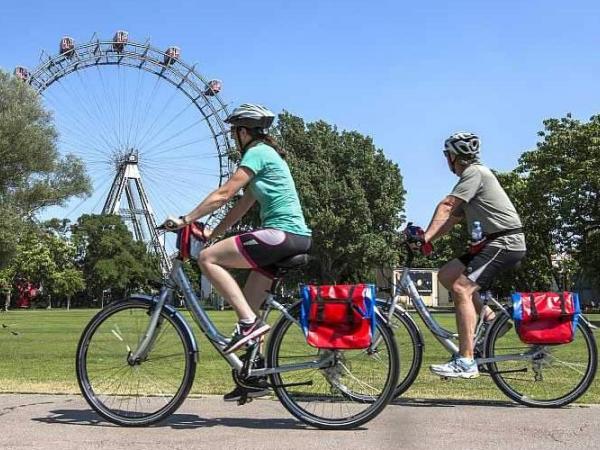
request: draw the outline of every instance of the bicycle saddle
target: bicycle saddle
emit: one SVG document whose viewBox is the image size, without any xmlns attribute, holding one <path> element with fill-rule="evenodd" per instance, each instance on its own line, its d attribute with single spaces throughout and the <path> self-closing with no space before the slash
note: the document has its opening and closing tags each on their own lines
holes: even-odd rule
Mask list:
<svg viewBox="0 0 600 450">
<path fill-rule="evenodd" d="M 288 269 L 297 268 L 302 266 L 307 265 L 310 260 L 310 254 L 299 254 L 279 261 L 273 264 L 275 265 L 273 266 L 284 269 Z"/>
</svg>

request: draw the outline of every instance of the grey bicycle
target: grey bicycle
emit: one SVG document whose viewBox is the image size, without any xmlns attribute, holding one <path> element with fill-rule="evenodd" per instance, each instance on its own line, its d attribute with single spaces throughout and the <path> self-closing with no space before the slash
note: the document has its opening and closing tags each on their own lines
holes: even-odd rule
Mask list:
<svg viewBox="0 0 600 450">
<path fill-rule="evenodd" d="M 482 304 L 493 308 L 497 316 L 490 326 L 486 324 L 480 316 L 474 338 L 475 356 L 481 373 L 489 375 L 500 390 L 512 400 L 530 407 L 560 407 L 571 403 L 585 393 L 595 378 L 597 367 L 597 347 L 593 332 L 588 321 L 583 317 L 578 321 L 575 339 L 570 344 L 552 345 L 529 345 L 521 342 L 514 330 L 511 305 L 503 305 L 486 292 L 481 295 Z M 388 300 L 378 299 L 378 306 L 392 326 L 400 352 L 402 369 L 394 396 L 399 397 L 413 384 L 420 370 L 424 347 L 423 335 L 409 312 L 397 303 L 398 295 L 407 295 L 425 326 L 448 353 L 453 356 L 458 354 L 457 334 L 442 327 L 431 314 L 410 276 L 410 271 L 414 257 L 410 247 L 406 245 L 407 256 L 401 276 L 394 289 L 392 297 Z"/>
<path fill-rule="evenodd" d="M 231 368 L 234 382 L 239 386 L 248 387 L 259 378 L 268 378 L 268 384 L 284 407 L 294 416 L 306 424 L 325 429 L 343 429 L 356 427 L 376 417 L 393 397 L 399 371 L 399 357 L 392 330 L 383 316 L 378 318 L 372 346 L 362 350 L 322 350 L 308 346 L 299 322 L 300 308 L 297 301 L 286 302 L 286 298 L 278 292 L 285 274 L 306 264 L 309 255 L 301 254 L 279 262 L 277 275 L 261 309 L 263 321 L 275 322 L 269 334 L 265 354 L 261 355 L 259 342 L 250 342 L 242 356 L 222 352 L 228 340 L 216 327 L 199 302 L 183 269 L 181 258 L 176 254 L 170 275 L 156 296 L 134 295 L 122 301 L 114 302 L 96 314 L 83 331 L 76 353 L 76 371 L 81 392 L 91 407 L 106 420 L 124 426 L 147 426 L 165 419 L 179 407 L 191 391 L 200 357 L 200 349 L 193 333 L 183 316 L 172 304 L 173 293 L 178 289 L 183 295 L 186 308 L 210 343 Z M 272 321 L 272 312 L 279 313 L 279 317 Z M 242 397 L 240 404 L 248 402 L 250 398 Z"/>
</svg>

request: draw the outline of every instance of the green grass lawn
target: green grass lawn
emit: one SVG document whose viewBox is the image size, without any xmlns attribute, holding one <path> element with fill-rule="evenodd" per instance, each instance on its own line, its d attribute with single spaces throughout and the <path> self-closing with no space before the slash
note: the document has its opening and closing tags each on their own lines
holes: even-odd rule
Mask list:
<svg viewBox="0 0 600 450">
<path fill-rule="evenodd" d="M 12 311 L 0 314 L 0 351 L 0 392 L 49 393 L 79 393 L 75 373 L 75 353 L 77 344 L 84 327 L 97 310 L 34 310 L 30 311 Z M 475 380 L 459 380 L 444 382 L 430 373 L 427 365 L 446 361 L 449 357 L 445 351 L 418 320 L 426 342 L 423 365 L 421 372 L 415 383 L 403 396 L 415 398 L 493 400 L 506 400 L 505 396 L 497 389 L 489 377 L 483 376 Z M 200 348 L 200 355 L 194 387 L 192 393 L 199 394 L 206 393 L 221 394 L 230 390 L 233 386 L 229 368 L 193 324 Z M 228 334 L 233 327 L 234 315 L 231 311 L 217 312 L 213 311 L 208 314 L 224 333 Z M 596 380 L 591 388 L 579 401 L 585 403 L 600 403 L 600 385 Z M 454 316 L 450 314 L 436 314 L 436 319 L 447 328 L 454 329 Z M 186 320 L 192 324 L 189 314 L 185 313 Z"/>
</svg>

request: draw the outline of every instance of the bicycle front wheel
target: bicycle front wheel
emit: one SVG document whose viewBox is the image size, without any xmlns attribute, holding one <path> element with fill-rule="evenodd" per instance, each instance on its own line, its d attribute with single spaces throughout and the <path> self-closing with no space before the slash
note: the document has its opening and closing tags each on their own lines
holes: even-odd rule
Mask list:
<svg viewBox="0 0 600 450">
<path fill-rule="evenodd" d="M 594 380 L 597 368 L 597 348 L 593 333 L 587 324 L 581 319 L 578 323 L 575 338 L 570 344 L 535 346 L 522 343 L 514 330 L 507 330 L 513 320 L 506 314 L 501 314 L 490 329 L 486 341 L 486 358 L 507 358 L 487 365 L 493 380 L 500 390 L 516 402 L 532 407 L 559 407 L 569 404 L 584 394 Z"/>
<path fill-rule="evenodd" d="M 146 426 L 163 420 L 175 411 L 184 400 L 193 384 L 196 366 L 194 348 L 191 338 L 177 317 L 172 315 L 165 308 L 161 312 L 155 338 L 148 355 L 141 361 L 130 363 L 127 358 L 143 339 L 155 306 L 153 302 L 140 299 L 131 299 L 123 302 L 116 303 L 102 310 L 93 318 L 84 331 L 78 345 L 76 363 L 77 377 L 82 393 L 92 408 L 104 418 L 113 423 L 125 426 Z"/>
<path fill-rule="evenodd" d="M 297 322 L 300 308 L 296 305 L 288 311 L 295 321 L 283 316 L 276 324 L 271 334 L 267 351 L 267 362 L 269 367 L 280 368 L 284 366 L 299 365 L 315 361 L 329 360 L 327 367 L 321 368 L 307 368 L 273 374 L 271 380 L 275 392 L 284 407 L 293 415 L 307 424 L 324 429 L 346 429 L 355 427 L 365 423 L 378 415 L 392 398 L 397 382 L 399 367 L 397 349 L 392 330 L 384 323 L 378 321 L 376 335 L 380 336 L 377 347 L 358 350 L 326 350 L 314 348 L 307 344 L 303 331 Z"/>
<path fill-rule="evenodd" d="M 424 344 L 422 336 L 415 322 L 406 311 L 396 307 L 389 323 L 393 331 L 399 354 L 399 358 L 400 368 L 398 381 L 393 398 L 396 398 L 403 394 L 414 382 L 419 373 L 422 363 Z M 381 310 L 383 315 L 387 317 L 389 310 L 389 302 L 378 300 L 377 305 Z"/>
</svg>

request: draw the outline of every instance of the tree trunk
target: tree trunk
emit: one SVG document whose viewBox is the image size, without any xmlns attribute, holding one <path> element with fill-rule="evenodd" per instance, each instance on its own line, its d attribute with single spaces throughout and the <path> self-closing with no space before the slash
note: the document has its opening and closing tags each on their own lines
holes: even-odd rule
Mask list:
<svg viewBox="0 0 600 450">
<path fill-rule="evenodd" d="M 67 296 L 67 311 L 71 310 L 70 309 L 70 304 L 71 296 Z"/>
<path fill-rule="evenodd" d="M 6 312 L 8 312 L 9 306 L 10 308 L 11 298 L 11 292 L 9 289 L 6 293 L 5 299 L 4 310 Z"/>
<path fill-rule="evenodd" d="M 48 295 L 48 304 L 47 309 L 52 309 L 51 295 Z"/>
</svg>

